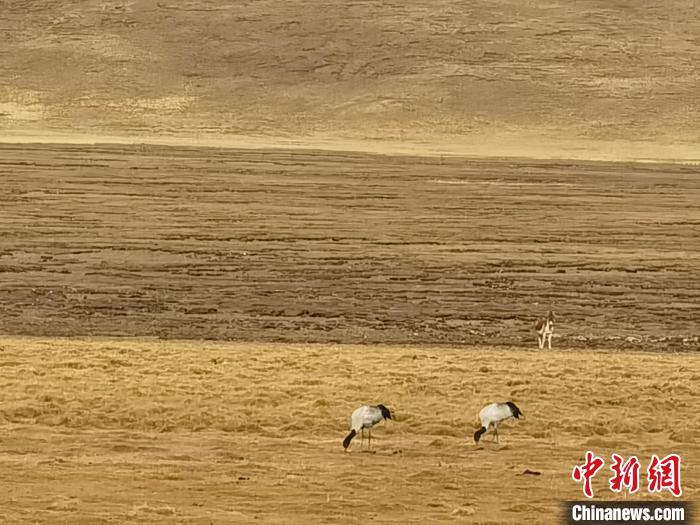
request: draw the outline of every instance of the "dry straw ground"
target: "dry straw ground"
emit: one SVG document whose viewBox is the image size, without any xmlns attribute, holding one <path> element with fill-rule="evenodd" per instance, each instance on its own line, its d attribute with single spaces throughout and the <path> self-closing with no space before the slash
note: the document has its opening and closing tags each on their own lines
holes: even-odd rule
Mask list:
<svg viewBox="0 0 700 525">
<path fill-rule="evenodd" d="M 149 1 L 97 0 L 50 2 L 15 0 L 0 7 L 0 414 L 0 522 L 5 523 L 323 523 L 406 522 L 557 523 L 560 500 L 581 496 L 569 473 L 586 449 L 641 455 L 674 451 L 683 454 L 685 498 L 697 499 L 699 484 L 697 439 L 698 320 L 700 291 L 699 20 L 694 0 L 661 2 L 383 1 Z M 364 402 L 383 402 L 395 409 L 398 420 L 377 430 L 376 453 L 341 452 L 351 409 Z M 501 445 L 470 443 L 474 414 L 483 403 L 508 398 L 518 401 L 528 418 L 504 431 Z M 552 307 L 560 314 L 554 352 L 535 352 L 531 319 Z M 590 162 L 595 159 L 656 161 L 642 164 Z"/>
<path fill-rule="evenodd" d="M 697 382 L 700 377 L 697 334 L 698 290 L 698 177 L 693 166 L 391 156 L 319 152 L 110 146 L 4 145 L 0 174 L 3 178 L 0 250 L 2 329 L 5 334 L 42 334 L 47 339 L 4 339 L 0 353 L 0 514 L 4 523 L 192 523 L 397 522 L 556 523 L 560 501 L 581 496 L 569 473 L 588 448 L 600 454 L 682 454 L 684 498 L 698 497 Z M 396 411 L 397 420 L 376 431 L 376 453 L 342 452 L 341 444 L 353 407 L 381 401 Z M 522 407 L 527 419 L 504 430 L 501 445 L 471 443 L 474 416 L 481 404 L 511 398 Z M 551 306 L 560 313 L 554 352 L 534 352 L 533 318 Z M 156 339 L 267 339 L 270 344 L 176 343 Z M 151 337 L 151 342 L 80 340 L 75 336 Z M 604 479 L 596 481 L 600 495 L 608 496 Z M 366 346 L 327 346 L 354 341 Z"/>
<path fill-rule="evenodd" d="M 580 488 L 570 479 L 570 470 L 588 448 L 604 456 L 638 454 L 645 468 L 649 455 L 676 452 L 682 455 L 684 499 L 697 500 L 700 490 L 697 395 L 695 386 L 700 378 L 700 355 L 579 351 L 542 352 L 517 348 L 436 348 L 170 342 L 87 341 L 56 339 L 6 339 L 1 342 L 0 367 L 3 401 L 0 411 L 0 512 L 5 523 L 367 523 L 471 522 L 476 523 L 558 523 L 560 500 L 581 499 Z M 362 452 L 357 441 L 345 455 L 341 445 L 352 409 L 363 402 L 382 402 L 393 408 L 397 420 L 375 428 L 372 453 Z M 472 442 L 475 415 L 482 404 L 495 399 L 515 399 L 527 417 L 502 429 L 500 444 Z M 610 498 L 605 471 L 593 483 L 601 498 Z"/>
</svg>

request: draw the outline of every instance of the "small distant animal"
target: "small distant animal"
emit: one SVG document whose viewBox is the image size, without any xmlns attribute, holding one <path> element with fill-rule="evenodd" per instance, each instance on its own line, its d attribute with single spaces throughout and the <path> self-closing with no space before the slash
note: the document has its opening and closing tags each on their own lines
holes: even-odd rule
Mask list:
<svg viewBox="0 0 700 525">
<path fill-rule="evenodd" d="M 546 339 L 548 343 L 548 349 L 551 349 L 551 342 L 554 331 L 555 316 L 553 311 L 548 311 L 546 318 L 538 318 L 534 326 L 537 332 L 539 349 L 543 349 Z"/>
<path fill-rule="evenodd" d="M 393 419 L 390 410 L 382 404 L 374 406 L 361 406 L 352 413 L 351 418 L 351 431 L 345 438 L 343 442 L 343 446 L 346 452 L 353 438 L 361 431 L 361 447 L 364 440 L 364 433 L 367 428 L 369 437 L 369 442 L 368 447 L 371 448 L 371 430 L 373 426 L 387 419 Z"/>
<path fill-rule="evenodd" d="M 492 426 L 494 434 L 494 441 L 498 443 L 498 433 L 497 429 L 499 424 L 511 418 L 519 419 L 523 414 L 513 402 L 509 401 L 504 403 L 493 403 L 486 406 L 479 412 L 479 420 L 481 424 L 481 428 L 475 432 L 474 437 L 475 442 L 478 443 L 482 435 L 488 431 Z"/>
</svg>

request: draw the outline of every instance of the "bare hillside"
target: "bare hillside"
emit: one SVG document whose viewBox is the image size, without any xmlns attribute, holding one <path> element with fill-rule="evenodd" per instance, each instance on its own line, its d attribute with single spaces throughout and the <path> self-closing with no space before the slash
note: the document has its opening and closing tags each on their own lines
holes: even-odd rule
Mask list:
<svg viewBox="0 0 700 525">
<path fill-rule="evenodd" d="M 0 13 L 0 132 L 5 140 L 76 140 L 67 136 L 137 140 L 193 140 L 239 144 L 246 140 L 288 144 L 399 148 L 401 144 L 426 150 L 495 155 L 697 159 L 700 114 L 699 19 L 695 2 L 678 0 L 663 3 L 591 1 L 581 2 L 456 2 L 338 2 L 266 0 L 245 2 L 201 1 L 88 1 L 66 2 L 3 1 Z"/>
</svg>

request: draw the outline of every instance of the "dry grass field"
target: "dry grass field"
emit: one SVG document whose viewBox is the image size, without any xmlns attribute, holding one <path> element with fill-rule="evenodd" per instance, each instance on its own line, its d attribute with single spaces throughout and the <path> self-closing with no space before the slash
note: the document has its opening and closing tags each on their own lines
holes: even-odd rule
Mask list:
<svg viewBox="0 0 700 525">
<path fill-rule="evenodd" d="M 697 2 L 458 0 L 367 1 L 77 0 L 45 2 L 17 0 L 0 3 L 0 523 L 33 523 L 557 523 L 562 501 L 582 497 L 569 472 L 589 448 L 600 454 L 682 454 L 684 499 L 699 499 L 697 386 L 700 373 L 700 53 Z M 376 450 L 341 450 L 351 411 L 362 403 L 390 405 L 398 418 L 375 431 Z M 485 402 L 515 400 L 527 417 L 502 431 L 502 443 L 473 444 L 474 417 Z M 533 320 L 550 309 L 558 313 L 553 351 L 537 351 Z M 600 496 L 609 497 L 604 478 L 596 480 Z"/>
<path fill-rule="evenodd" d="M 700 355 L 613 351 L 549 351 L 480 347 L 463 350 L 435 347 L 256 344 L 15 338 L 0 341 L 0 382 L 3 398 L 0 413 L 0 512 L 3 523 L 360 523 L 371 521 L 383 523 L 559 523 L 560 501 L 582 498 L 569 474 L 588 448 L 609 459 L 609 453 L 638 454 L 645 468 L 649 455 L 676 452 L 683 456 L 683 499 L 697 500 L 700 490 L 697 384 L 700 379 Z M 385 402 L 395 413 L 396 420 L 375 428 L 372 453 L 360 449 L 358 439 L 344 455 L 341 442 L 347 432 L 351 410 L 365 402 Z M 495 399 L 514 399 L 526 417 L 501 429 L 500 444 L 472 442 L 475 416 L 482 404 Z M 593 482 L 599 497 L 609 499 L 607 468 Z"/>
</svg>

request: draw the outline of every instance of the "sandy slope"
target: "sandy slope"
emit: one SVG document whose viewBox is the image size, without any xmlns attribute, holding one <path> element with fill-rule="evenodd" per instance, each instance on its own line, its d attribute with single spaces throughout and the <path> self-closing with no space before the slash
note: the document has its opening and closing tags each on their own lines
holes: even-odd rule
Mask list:
<svg viewBox="0 0 700 525">
<path fill-rule="evenodd" d="M 697 499 L 700 492 L 697 395 L 694 385 L 700 380 L 700 357 L 696 354 L 676 354 L 576 351 L 536 352 L 522 349 L 375 347 L 92 341 L 49 339 L 4 339 L 0 344 L 0 381 L 4 388 L 0 412 L 0 513 L 4 523 L 286 523 L 297 521 L 320 523 L 406 523 L 470 521 L 474 523 L 558 523 L 559 501 L 581 498 L 580 488 L 570 479 L 570 471 L 588 448 L 607 458 L 611 452 L 639 455 L 645 469 L 649 454 L 681 453 L 685 464 L 682 477 L 685 500 Z M 362 453 L 357 442 L 346 455 L 340 446 L 353 408 L 365 402 L 383 402 L 395 411 L 396 421 L 375 430 L 375 453 Z M 527 417 L 502 429 L 500 445 L 486 442 L 476 447 L 471 439 L 474 417 L 482 404 L 495 399 L 514 399 Z M 605 471 L 593 485 L 601 498 L 610 498 Z M 632 500 L 654 498 L 644 490 Z"/>
<path fill-rule="evenodd" d="M 242 146 L 248 143 L 350 149 L 548 157 L 611 159 L 698 159 L 700 91 L 697 5 L 691 0 L 677 0 L 655 4 L 596 0 L 581 2 L 523 2 L 514 0 L 467 2 L 342 2 L 265 0 L 250 2 L 207 1 L 167 2 L 109 0 L 51 3 L 18 0 L 4 3 L 0 15 L 0 132 L 3 140 L 112 140 L 161 141 Z"/>
</svg>

